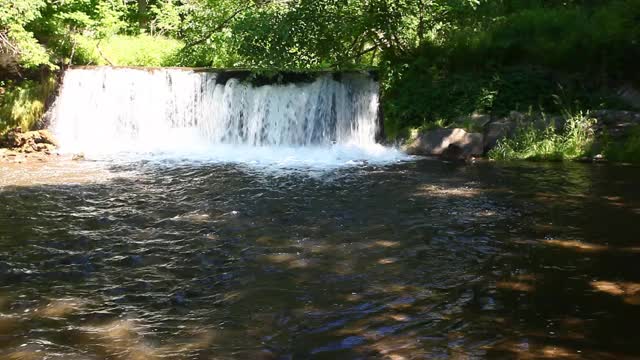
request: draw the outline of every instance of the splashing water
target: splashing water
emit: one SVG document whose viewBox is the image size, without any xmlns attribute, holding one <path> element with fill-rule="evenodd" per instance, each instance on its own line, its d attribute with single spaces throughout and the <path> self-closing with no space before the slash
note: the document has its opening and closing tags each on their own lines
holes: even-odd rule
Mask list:
<svg viewBox="0 0 640 360">
<path fill-rule="evenodd" d="M 330 75 L 321 75 L 314 82 L 280 85 L 253 86 L 234 78 L 221 82 L 219 74 L 182 69 L 137 69 L 104 67 L 89 69 L 70 69 L 65 75 L 63 86 L 53 113 L 54 130 L 59 138 L 64 152 L 81 152 L 94 156 L 121 154 L 152 154 L 162 156 L 251 163 L 276 163 L 284 166 L 309 165 L 332 166 L 368 162 L 389 162 L 405 158 L 399 151 L 376 144 L 378 97 L 378 84 L 368 76 L 361 74 L 344 74 L 339 82 Z"/>
</svg>

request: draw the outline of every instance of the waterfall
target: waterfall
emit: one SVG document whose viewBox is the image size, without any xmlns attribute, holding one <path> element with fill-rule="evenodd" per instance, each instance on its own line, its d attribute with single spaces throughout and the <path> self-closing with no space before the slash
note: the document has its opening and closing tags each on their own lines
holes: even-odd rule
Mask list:
<svg viewBox="0 0 640 360">
<path fill-rule="evenodd" d="M 367 73 L 320 74 L 308 81 L 258 86 L 234 77 L 230 73 L 168 68 L 164 69 L 145 69 L 98 67 L 71 69 L 65 72 L 61 91 L 50 113 L 52 128 L 60 143 L 62 152 L 71 153 L 81 152 L 90 157 L 119 157 L 135 158 L 140 156 L 192 158 L 228 162 L 279 164 L 285 166 L 331 166 L 367 162 L 384 162 L 395 161 L 405 156 L 399 152 L 375 143 L 378 128 L 378 83 Z"/>
<path fill-rule="evenodd" d="M 201 144 L 226 144 L 256 146 L 305 146 L 339 144 L 369 145 L 375 142 L 377 128 L 378 84 L 366 74 L 343 74 L 338 82 L 329 75 L 319 75 L 314 82 L 257 86 L 232 78 L 225 81 L 217 81 L 221 74 L 179 69 L 138 69 L 105 67 L 88 69 L 71 69 L 65 73 L 63 84 L 53 115 L 54 130 L 63 146 L 75 151 L 151 151 L 162 150 L 186 139 Z"/>
</svg>

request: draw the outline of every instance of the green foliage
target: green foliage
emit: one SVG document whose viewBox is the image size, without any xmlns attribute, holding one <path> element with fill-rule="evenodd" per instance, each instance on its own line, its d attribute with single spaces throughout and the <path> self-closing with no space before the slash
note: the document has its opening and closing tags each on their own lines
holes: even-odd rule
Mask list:
<svg viewBox="0 0 640 360">
<path fill-rule="evenodd" d="M 640 15 L 640 3 L 636 0 L 615 0 L 603 2 L 597 6 L 570 6 L 560 3 L 552 5 L 523 6 L 509 13 L 490 13 L 491 21 L 479 21 L 471 26 L 462 27 L 453 31 L 442 41 L 437 44 L 446 55 L 448 69 L 464 69 L 514 65 L 519 64 L 535 64 L 568 73 L 590 73 L 597 76 L 624 76 L 627 71 L 635 67 L 635 60 L 640 54 L 637 41 L 640 37 L 640 24 L 637 20 Z M 479 63 L 477 59 L 488 59 L 483 63 Z"/>
<path fill-rule="evenodd" d="M 595 6 L 586 1 L 561 2 L 523 1 L 484 2 L 474 11 L 460 14 L 439 32 L 439 36 L 429 37 L 415 50 L 400 57 L 387 53 L 382 63 L 386 77 L 384 106 L 387 127 L 397 131 L 441 118 L 452 119 L 474 112 L 502 115 L 512 110 L 524 111 L 531 109 L 555 113 L 562 110 L 554 103 L 553 94 L 561 87 L 572 103 L 578 103 L 584 108 L 594 109 L 606 107 L 617 108 L 625 107 L 605 87 L 611 82 L 632 80 L 640 81 L 636 67 L 640 54 L 640 21 L 640 2 L 633 0 L 614 0 Z"/>
<path fill-rule="evenodd" d="M 142 14 L 138 14 L 138 5 L 147 4 L 147 0 L 76 0 L 54 1 L 30 0 L 0 0 L 0 51 L 17 53 L 21 65 L 28 69 L 46 65 L 52 68 L 57 64 L 67 62 L 77 48 L 77 39 L 111 39 L 118 35 L 136 35 L 151 30 L 155 34 L 164 34 L 177 35 L 181 21 L 179 9 L 182 4 L 170 0 L 152 1 L 152 7 Z M 146 62 L 158 62 L 157 58 L 165 56 L 165 50 L 157 54 L 151 54 L 145 57 L 139 55 L 134 59 L 140 59 L 142 64 Z M 138 28 L 139 16 L 148 17 L 153 15 L 152 28 Z M 155 50 L 159 47 L 144 46 L 148 49 Z M 132 61 L 130 54 L 125 54 Z"/>
<path fill-rule="evenodd" d="M 54 77 L 49 77 L 41 81 L 37 81 L 27 80 L 20 83 L 9 82 L 5 84 L 0 83 L 0 88 L 4 90 L 0 95 L 0 134 L 10 128 L 20 126 L 25 130 L 30 130 L 35 126 L 44 113 L 46 100 L 54 93 L 56 86 L 56 82 Z"/>
<path fill-rule="evenodd" d="M 631 129 L 628 137 L 620 142 L 607 141 L 604 148 L 604 155 L 607 160 L 615 162 L 634 163 L 640 163 L 640 125 L 637 125 Z"/>
<path fill-rule="evenodd" d="M 449 122 L 476 112 L 499 116 L 503 116 L 514 110 L 523 112 L 536 111 L 559 113 L 568 105 L 576 103 L 583 107 L 594 109 L 620 106 L 611 95 L 573 78 L 562 79 L 555 77 L 550 71 L 535 67 L 507 67 L 491 70 L 472 72 L 455 72 L 449 73 L 427 66 L 423 57 L 418 57 L 406 66 L 399 66 L 386 72 L 389 76 L 386 83 L 384 107 L 387 129 L 398 131 L 406 127 L 415 127 L 435 119 L 445 119 Z M 562 106 L 558 104 L 554 95 L 560 91 L 564 98 Z"/>
<path fill-rule="evenodd" d="M 488 154 L 490 158 L 500 160 L 573 160 L 584 156 L 589 153 L 594 138 L 593 127 L 596 121 L 581 113 L 573 115 L 566 113 L 566 121 L 563 131 L 557 132 L 553 124 L 540 128 L 531 123 L 527 124 L 520 124 L 514 137 L 502 139 Z"/>
<path fill-rule="evenodd" d="M 561 86 L 569 104 L 577 103 L 582 108 L 621 107 L 608 94 L 607 85 L 630 80 L 640 84 L 637 65 L 640 54 L 640 0 L 568 0 L 564 1 L 534 0 L 487 1 L 475 0 L 76 0 L 54 1 L 32 0 L 0 0 L 0 43 L 2 51 L 18 54 L 22 67 L 30 68 L 67 63 L 138 66 L 199 66 L 251 68 L 261 72 L 279 69 L 347 69 L 377 66 L 380 70 L 386 131 L 390 136 L 441 119 L 449 125 L 462 116 L 477 112 L 501 115 L 513 110 L 559 112 L 553 96 Z"/>
<path fill-rule="evenodd" d="M 153 17 L 150 30 L 151 35 L 168 36 L 173 36 L 177 35 L 180 29 L 182 20 L 181 17 L 184 11 L 178 2 L 173 0 L 163 0 L 151 7 L 151 13 Z"/>
<path fill-rule="evenodd" d="M 454 10 L 472 9 L 477 0 L 454 1 L 450 0 L 398 0 L 391 2 L 384 0 L 295 0 L 287 1 L 265 0 L 260 1 L 218 0 L 198 0 L 184 4 L 183 34 L 187 44 L 186 51 L 188 55 L 199 54 L 204 57 L 197 64 L 225 64 L 231 66 L 262 68 L 291 68 L 304 69 L 361 67 L 365 65 L 376 65 L 383 53 L 403 54 L 419 45 L 428 37 L 433 37 L 446 27 Z"/>
<path fill-rule="evenodd" d="M 121 66 L 152 66 L 156 67 L 174 65 L 176 57 L 183 44 L 179 41 L 159 36 L 141 35 L 135 36 L 117 35 L 102 40 L 98 40 L 79 36 L 75 39 L 78 45 L 76 52 L 75 64 L 90 65 L 109 65 L 110 61 L 112 65 Z"/>
<path fill-rule="evenodd" d="M 49 58 L 45 49 L 36 39 L 33 34 L 25 28 L 30 22 L 38 18 L 41 10 L 46 3 L 42 0 L 0 0 L 0 52 L 8 52 L 17 55 L 21 65 L 27 67 L 33 67 L 49 63 Z"/>
</svg>

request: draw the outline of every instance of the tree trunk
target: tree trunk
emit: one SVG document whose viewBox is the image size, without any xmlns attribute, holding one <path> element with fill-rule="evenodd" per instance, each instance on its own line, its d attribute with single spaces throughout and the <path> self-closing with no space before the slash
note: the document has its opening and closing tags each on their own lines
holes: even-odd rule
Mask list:
<svg viewBox="0 0 640 360">
<path fill-rule="evenodd" d="M 138 7 L 138 18 L 139 26 L 140 30 L 147 29 L 148 25 L 147 10 L 147 0 L 139 0 L 137 1 Z"/>
</svg>

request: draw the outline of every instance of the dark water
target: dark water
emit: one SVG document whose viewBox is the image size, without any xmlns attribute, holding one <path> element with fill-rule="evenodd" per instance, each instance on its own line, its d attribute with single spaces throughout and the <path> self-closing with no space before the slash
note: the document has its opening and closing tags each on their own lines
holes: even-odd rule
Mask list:
<svg viewBox="0 0 640 360">
<path fill-rule="evenodd" d="M 0 358 L 49 359 L 352 359 L 477 358 L 634 358 L 640 356 L 640 168 L 570 164 L 458 165 L 425 160 L 386 167 L 362 167 L 307 174 L 291 172 L 257 172 L 243 166 L 169 163 L 106 164 L 111 172 L 129 175 L 97 183 L 0 187 Z"/>
</svg>

